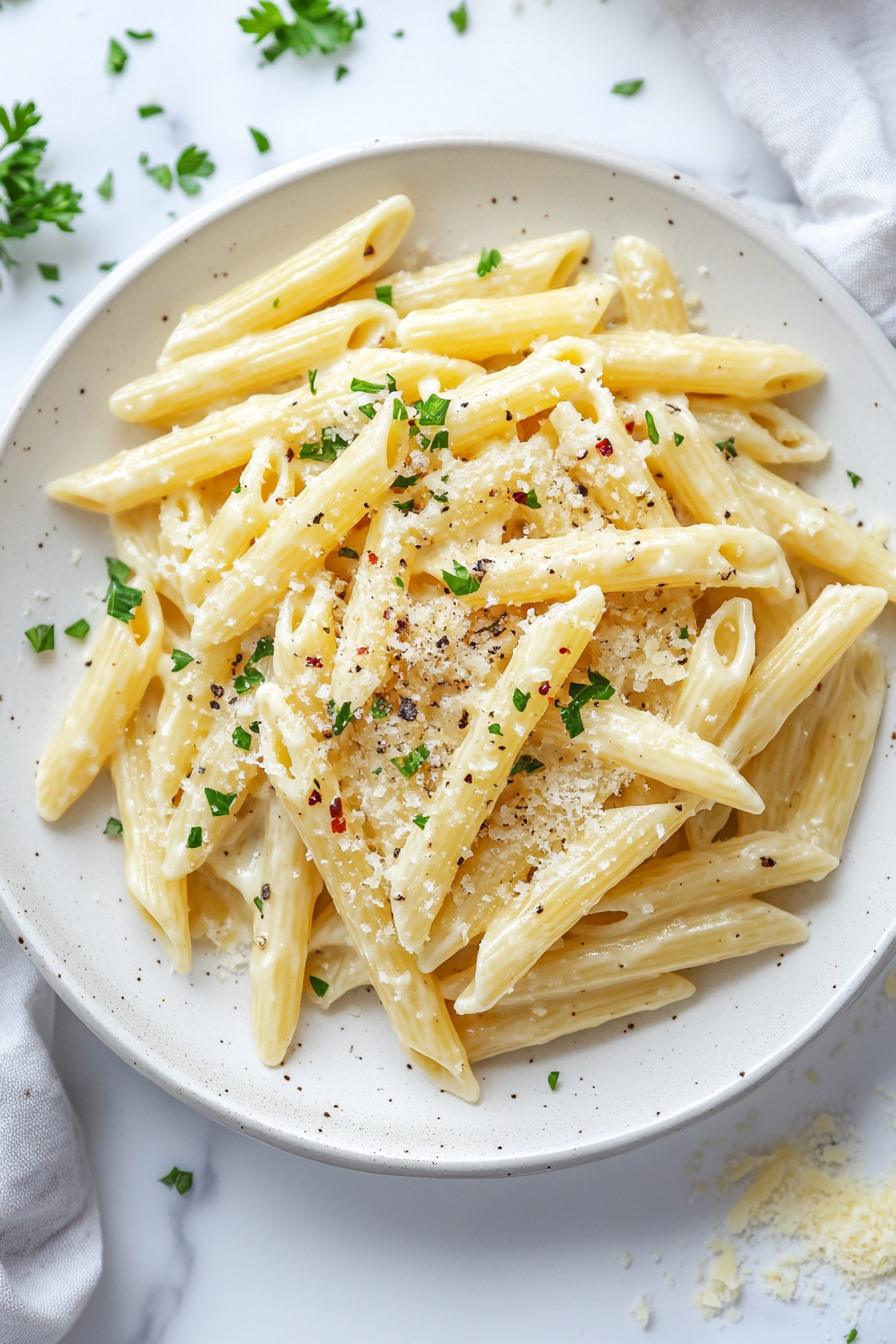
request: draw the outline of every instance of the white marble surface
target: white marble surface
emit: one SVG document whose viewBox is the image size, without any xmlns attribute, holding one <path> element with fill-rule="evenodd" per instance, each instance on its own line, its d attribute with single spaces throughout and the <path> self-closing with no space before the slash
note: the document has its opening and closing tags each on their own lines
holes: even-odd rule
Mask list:
<svg viewBox="0 0 896 1344">
<path fill-rule="evenodd" d="M 59 1005 L 54 1052 L 85 1130 L 103 1215 L 107 1256 L 102 1281 L 67 1344 L 216 1344 L 253 1337 L 281 1344 L 307 1334 L 338 1344 L 360 1336 L 385 1343 L 424 1334 L 434 1344 L 466 1337 L 495 1341 L 635 1339 L 642 1333 L 628 1312 L 644 1292 L 654 1313 L 648 1334 L 671 1344 L 736 1328 L 744 1344 L 789 1335 L 795 1344 L 843 1338 L 855 1307 L 832 1283 L 825 1311 L 805 1288 L 796 1303 L 782 1304 L 763 1295 L 760 1268 L 775 1257 L 770 1244 L 754 1245 L 741 1323 L 702 1322 L 691 1305 L 695 1273 L 726 1204 L 710 1191 L 694 1196 L 694 1181 L 710 1179 L 726 1154 L 777 1136 L 815 1109 L 849 1110 L 870 1146 L 871 1167 L 887 1167 L 895 1148 L 884 1087 L 896 1087 L 896 1008 L 877 985 L 793 1066 L 725 1115 L 639 1152 L 580 1169 L 509 1181 L 440 1181 L 372 1176 L 327 1168 L 263 1147 L 201 1118 L 141 1078 Z M 140 172 L 137 155 L 169 160 L 191 140 L 210 150 L 219 170 L 199 198 L 205 200 L 261 169 L 363 135 L 464 127 L 533 130 L 602 142 L 666 162 L 725 190 L 787 197 L 788 184 L 755 137 L 730 115 L 695 58 L 650 0 L 469 0 L 471 30 L 459 38 L 447 21 L 448 0 L 367 0 L 367 26 L 346 61 L 351 75 L 334 83 L 335 58 L 298 63 L 289 55 L 264 70 L 234 22 L 239 0 L 152 1 L 5 0 L 0 13 L 0 101 L 34 98 L 45 115 L 50 175 L 71 178 L 85 193 L 86 212 L 72 237 L 49 232 L 14 248 L 23 263 L 0 292 L 0 412 L 44 340 L 98 278 L 97 263 L 122 258 L 191 205 L 184 196 L 164 194 Z M 135 47 L 126 73 L 115 81 L 104 73 L 105 45 L 126 26 L 155 28 L 157 42 Z M 892 1312 L 882 1305 L 860 1313 L 860 1342 L 894 1337 Z M 195 1187 L 184 1199 L 157 1183 L 173 1163 L 195 1171 Z M 648 81 L 635 100 L 612 97 L 608 86 L 631 76 Z M 273 151 L 260 161 L 245 128 L 259 125 L 272 139 Z M 92 190 L 110 167 L 116 174 L 116 198 L 107 205 Z M 62 281 L 49 286 L 36 274 L 35 260 L 60 264 Z M 163 103 L 167 116 L 141 122 L 134 108 L 148 100 Z M 698 1174 L 686 1170 L 696 1149 L 703 1153 Z"/>
</svg>

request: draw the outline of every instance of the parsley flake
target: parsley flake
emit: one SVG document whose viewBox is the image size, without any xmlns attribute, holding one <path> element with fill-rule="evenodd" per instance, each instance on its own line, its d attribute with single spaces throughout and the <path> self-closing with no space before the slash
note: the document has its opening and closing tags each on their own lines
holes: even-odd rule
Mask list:
<svg viewBox="0 0 896 1344">
<path fill-rule="evenodd" d="M 459 35 L 466 32 L 469 24 L 469 17 L 466 5 L 465 0 L 461 0 L 461 2 L 456 9 L 449 11 L 448 17 L 454 26 Z"/>
<path fill-rule="evenodd" d="M 106 566 L 109 579 L 123 585 L 127 584 L 130 578 L 132 571 L 130 567 L 124 562 L 115 557 L 106 556 L 105 559 Z"/>
<path fill-rule="evenodd" d="M 260 661 L 273 655 L 274 645 L 274 641 L 272 637 L 264 637 L 258 641 L 254 651 L 246 661 L 246 668 Z"/>
<path fill-rule="evenodd" d="M 337 709 L 334 700 L 328 702 L 328 712 L 333 720 L 333 736 L 340 736 L 353 718 L 351 703 L 346 701 Z"/>
<path fill-rule="evenodd" d="M 317 997 L 323 999 L 329 988 L 329 983 L 320 978 L 309 974 L 309 982 L 313 990 Z"/>
<path fill-rule="evenodd" d="M 645 421 L 647 429 L 649 441 L 656 446 L 659 442 L 659 433 L 656 426 L 654 418 L 650 410 L 645 410 Z"/>
<path fill-rule="evenodd" d="M 201 179 L 210 177 L 216 172 L 216 166 L 211 160 L 207 151 L 200 149 L 194 144 L 186 147 L 179 156 L 175 168 L 178 184 L 185 193 L 190 196 L 198 194 L 201 189 Z"/>
<path fill-rule="evenodd" d="M 65 634 L 71 637 L 82 641 L 90 631 L 90 625 L 84 618 L 80 618 L 64 630 Z"/>
<path fill-rule="evenodd" d="M 171 655 L 172 661 L 172 671 L 177 672 L 181 671 L 189 664 L 194 661 L 194 657 L 183 650 L 176 649 L 172 649 Z"/>
<path fill-rule="evenodd" d="M 408 412 L 407 408 L 399 398 L 396 398 L 393 403 L 393 409 L 392 420 L 406 421 L 408 418 Z"/>
<path fill-rule="evenodd" d="M 349 69 L 347 66 L 340 64 L 337 68 L 335 74 L 335 81 L 340 82 L 344 77 L 350 73 Z"/>
<path fill-rule="evenodd" d="M 135 41 L 143 42 L 153 40 L 155 36 L 154 30 L 148 30 L 138 31 L 130 29 L 125 29 L 126 35 Z"/>
<path fill-rule="evenodd" d="M 560 1074 L 558 1070 L 554 1070 L 549 1073 L 548 1078 L 548 1084 L 552 1092 L 556 1090 L 558 1083 Z"/>
<path fill-rule="evenodd" d="M 512 496 L 515 502 L 532 509 L 539 509 L 542 507 L 534 488 L 530 488 L 528 492 L 524 491 L 515 491 Z"/>
<path fill-rule="evenodd" d="M 233 745 L 243 750 L 250 750 L 252 743 L 251 735 L 246 729 L 239 725 L 234 728 L 232 736 Z"/>
<path fill-rule="evenodd" d="M 419 424 L 426 426 L 440 426 L 445 424 L 446 414 L 450 404 L 450 399 L 440 397 L 432 393 L 425 402 L 417 400 L 414 404 Z"/>
<path fill-rule="evenodd" d="M 229 815 L 232 806 L 237 797 L 236 793 L 228 794 L 206 787 L 204 791 L 211 812 L 213 817 L 221 817 Z"/>
<path fill-rule="evenodd" d="M 171 168 L 167 164 L 150 165 L 148 153 L 141 153 L 137 161 L 148 176 L 166 191 L 170 191 L 174 180 Z"/>
<path fill-rule="evenodd" d="M 519 688 L 515 688 L 512 697 L 514 706 L 518 712 L 523 712 L 526 708 L 531 698 L 531 693 L 524 693 Z"/>
<path fill-rule="evenodd" d="M 59 268 L 56 264 L 37 263 L 37 267 L 43 279 L 52 282 L 58 282 L 60 279 L 60 273 Z"/>
<path fill-rule="evenodd" d="M 318 370 L 316 368 L 308 370 L 309 387 L 312 395 L 316 395 L 316 382 Z"/>
<path fill-rule="evenodd" d="M 250 730 L 256 734 L 260 733 L 260 723 L 257 719 L 250 724 Z"/>
<path fill-rule="evenodd" d="M 413 818 L 413 822 L 419 829 L 423 830 L 430 818 L 427 815 L 419 814 Z"/>
<path fill-rule="evenodd" d="M 253 898 L 253 902 L 260 914 L 263 920 L 264 916 L 264 906 L 261 898 L 257 896 Z"/>
<path fill-rule="evenodd" d="M 265 679 L 259 668 L 247 666 L 246 671 L 242 674 L 236 677 L 234 681 L 234 688 L 238 695 L 243 695 L 263 684 Z"/>
<path fill-rule="evenodd" d="M 392 285 L 377 285 L 375 288 L 375 298 L 379 301 L 391 306 L 393 302 L 393 289 Z"/>
<path fill-rule="evenodd" d="M 679 628 L 679 637 L 681 640 L 685 640 L 689 638 L 688 628 L 685 626 Z"/>
<path fill-rule="evenodd" d="M 496 248 L 488 249 L 483 247 L 477 269 L 477 274 L 481 279 L 488 273 L 498 267 L 502 260 L 500 251 Z"/>
<path fill-rule="evenodd" d="M 203 842 L 202 826 L 194 826 L 190 828 L 185 848 L 194 849 L 201 847 Z"/>
<path fill-rule="evenodd" d="M 408 476 L 398 475 L 392 483 L 391 488 L 394 490 L 404 490 L 416 485 L 419 479 L 419 475 L 415 475 Z"/>
<path fill-rule="evenodd" d="M 560 709 L 560 716 L 570 738 L 574 739 L 584 731 L 581 712 L 584 705 L 593 700 L 598 701 L 607 700 L 615 694 L 615 690 L 607 679 L 589 669 L 587 674 L 590 682 L 587 686 L 571 683 L 570 688 L 571 698 L 568 704 Z"/>
<path fill-rule="evenodd" d="M 81 213 L 81 195 L 68 183 L 56 183 L 49 186 L 36 175 L 48 146 L 46 140 L 29 137 L 28 132 L 42 120 L 33 102 L 12 104 L 11 112 L 0 106 L 0 262 L 9 270 L 16 263 L 4 244 L 4 239 L 21 239 L 37 232 L 42 223 L 53 224 L 63 232 L 72 232 L 71 221 L 76 214 Z M 6 150 L 12 151 L 2 157 Z"/>
<path fill-rule="evenodd" d="M 349 45 L 356 31 L 364 26 L 360 11 L 356 10 L 354 19 L 350 19 L 341 7 L 329 4 L 329 0 L 289 0 L 293 15 L 286 17 L 272 0 L 261 0 L 259 5 L 250 7 L 249 14 L 236 20 L 242 31 L 253 37 L 256 44 L 271 39 L 270 44 L 262 48 L 262 57 L 271 64 L 289 49 L 301 58 L 316 50 L 325 55 L 335 52 L 339 47 Z"/>
<path fill-rule="evenodd" d="M 377 407 L 371 403 L 366 403 L 358 407 L 359 412 L 361 413 L 369 419 L 375 418 L 377 411 Z"/>
<path fill-rule="evenodd" d="M 429 750 L 424 744 L 420 745 L 402 757 L 390 758 L 390 762 L 394 765 L 405 778 L 410 779 L 421 769 L 423 764 L 429 757 Z"/>
<path fill-rule="evenodd" d="M 455 596 L 464 596 L 476 593 L 480 588 L 482 580 L 476 577 L 464 566 L 453 560 L 454 575 L 450 574 L 446 570 L 441 571 L 442 578 L 446 585 Z"/>
<path fill-rule="evenodd" d="M 489 733 L 496 736 L 503 736 L 500 725 L 496 723 L 491 723 L 488 728 Z"/>
<path fill-rule="evenodd" d="M 725 455 L 726 459 L 730 459 L 738 456 L 735 446 L 735 439 L 732 437 L 726 440 L 715 444 L 718 450 Z"/>
<path fill-rule="evenodd" d="M 522 773 L 529 775 L 535 773 L 544 768 L 544 763 L 532 756 L 524 753 L 515 763 L 510 772 L 511 778 L 517 774 Z"/>
<path fill-rule="evenodd" d="M 173 1166 L 171 1172 L 160 1179 L 160 1183 L 164 1184 L 170 1188 L 174 1188 L 180 1196 L 184 1195 L 191 1189 L 193 1181 L 193 1172 L 179 1170 L 176 1166 Z"/>
<path fill-rule="evenodd" d="M 645 83 L 644 79 L 635 79 L 616 83 L 611 89 L 611 93 L 626 97 L 632 97 L 638 93 Z"/>
<path fill-rule="evenodd" d="M 122 584 L 113 579 L 110 585 L 107 596 L 106 612 L 109 616 L 127 623 L 135 618 L 136 608 L 142 604 L 143 598 L 143 592 L 139 589 Z"/>
<path fill-rule="evenodd" d="M 353 377 L 351 381 L 350 388 L 351 392 L 362 392 L 370 394 L 374 394 L 386 391 L 386 385 L 376 383 Z"/>
<path fill-rule="evenodd" d="M 855 1344 L 858 1338 L 858 1332 L 856 1327 L 853 1327 L 845 1338 L 845 1344 Z"/>
<path fill-rule="evenodd" d="M 863 478 L 859 475 L 847 469 L 847 475 L 851 482 L 854 489 L 862 482 Z"/>
<path fill-rule="evenodd" d="M 392 707 L 388 701 L 383 697 L 378 695 L 375 699 L 371 708 L 371 717 L 375 720 L 380 720 L 388 717 L 392 712 Z"/>
<path fill-rule="evenodd" d="M 344 439 L 332 428 L 324 428 L 321 432 L 321 443 L 306 443 L 301 445 L 299 453 L 300 460 L 307 460 L 329 462 L 334 462 L 345 448 L 349 446 L 348 440 Z"/>
<path fill-rule="evenodd" d="M 141 119 L 147 119 L 164 113 L 164 108 L 158 104 L 145 104 L 137 107 L 138 114 Z"/>
<path fill-rule="evenodd" d="M 359 558 L 359 553 L 349 547 L 341 547 L 338 552 L 338 557 L 347 559 L 358 560 Z"/>
<path fill-rule="evenodd" d="M 393 505 L 398 511 L 406 514 L 413 510 L 415 501 L 416 499 L 412 498 L 406 501 L 393 501 Z"/>
<path fill-rule="evenodd" d="M 405 586 L 404 580 L 399 576 L 395 576 L 394 579 L 395 584 L 399 589 L 404 590 Z"/>
<path fill-rule="evenodd" d="M 270 150 L 271 146 L 269 138 L 260 130 L 250 125 L 247 129 L 254 142 L 257 149 L 260 154 L 266 153 Z"/>
<path fill-rule="evenodd" d="M 110 262 L 100 263 L 98 267 L 99 271 L 106 273 L 110 272 L 115 269 L 118 264 L 118 262 Z"/>
<path fill-rule="evenodd" d="M 112 199 L 114 188 L 114 178 L 113 173 L 110 169 L 106 174 L 101 182 L 96 188 L 96 192 L 100 197 L 108 202 Z"/>
<path fill-rule="evenodd" d="M 673 432 L 673 439 L 676 446 L 680 446 L 684 440 L 684 436 L 677 432 Z"/>
<path fill-rule="evenodd" d="M 106 61 L 106 71 L 111 74 L 119 74 L 123 72 L 129 58 L 127 51 L 115 38 L 110 38 Z"/>
<path fill-rule="evenodd" d="M 103 834 L 111 836 L 121 836 L 123 833 L 123 825 L 120 819 L 113 817 L 108 818 Z"/>
</svg>

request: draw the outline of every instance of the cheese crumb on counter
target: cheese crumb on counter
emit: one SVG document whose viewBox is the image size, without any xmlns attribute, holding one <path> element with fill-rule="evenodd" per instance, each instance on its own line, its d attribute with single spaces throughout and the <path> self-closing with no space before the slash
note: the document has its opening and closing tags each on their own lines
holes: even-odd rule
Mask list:
<svg viewBox="0 0 896 1344">
<path fill-rule="evenodd" d="M 646 1330 L 650 1323 L 651 1319 L 651 1312 L 648 1297 L 643 1293 L 637 1300 L 631 1309 L 630 1314 L 632 1317 L 641 1328 Z"/>
<path fill-rule="evenodd" d="M 703 1271 L 704 1282 L 694 1295 L 693 1306 L 707 1319 L 718 1315 L 738 1301 L 742 1286 L 735 1248 L 732 1242 L 712 1238 L 709 1249 L 715 1253 L 714 1258 Z"/>
</svg>

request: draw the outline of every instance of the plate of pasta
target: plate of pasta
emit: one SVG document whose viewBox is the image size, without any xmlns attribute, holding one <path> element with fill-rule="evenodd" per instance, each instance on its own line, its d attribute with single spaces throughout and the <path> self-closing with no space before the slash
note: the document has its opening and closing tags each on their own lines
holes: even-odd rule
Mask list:
<svg viewBox="0 0 896 1344">
<path fill-rule="evenodd" d="M 277 170 L 191 217 L 123 266 L 73 315 L 34 372 L 4 432 L 3 619 L 21 641 L 1 684 L 8 743 L 1 866 L 3 918 L 63 998 L 111 1047 L 163 1086 L 223 1122 L 310 1157 L 362 1168 L 412 1173 L 499 1174 L 563 1165 L 632 1147 L 728 1104 L 782 1064 L 865 985 L 895 942 L 886 824 L 894 783 L 883 721 L 896 572 L 884 521 L 892 490 L 885 438 L 896 411 L 893 352 L 867 317 L 815 264 L 735 204 L 671 172 L 577 145 L 458 135 L 364 146 Z"/>
</svg>

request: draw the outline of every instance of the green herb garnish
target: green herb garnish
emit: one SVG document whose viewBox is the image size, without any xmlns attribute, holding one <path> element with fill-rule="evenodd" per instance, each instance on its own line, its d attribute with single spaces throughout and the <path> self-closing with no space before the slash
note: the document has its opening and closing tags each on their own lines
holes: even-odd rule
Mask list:
<svg viewBox="0 0 896 1344">
<path fill-rule="evenodd" d="M 320 978 L 309 974 L 309 982 L 314 992 L 318 998 L 323 998 L 327 992 L 329 987 L 328 983 Z"/>
<path fill-rule="evenodd" d="M 404 421 L 408 419 L 408 410 L 399 397 L 393 403 L 393 410 L 392 419 L 397 420 Z"/>
<path fill-rule="evenodd" d="M 270 150 L 270 140 L 262 131 L 254 127 L 250 126 L 247 128 L 252 138 L 259 153 L 264 154 Z"/>
<path fill-rule="evenodd" d="M 333 53 L 340 47 L 350 44 L 356 31 L 364 26 L 360 11 L 356 10 L 354 19 L 350 19 L 341 7 L 329 4 L 329 0 L 289 0 L 293 15 L 286 17 L 272 0 L 261 0 L 259 5 L 250 7 L 248 16 L 241 17 L 237 21 L 242 31 L 253 37 L 256 44 L 271 38 L 270 44 L 262 49 L 262 55 L 267 62 L 272 63 L 289 49 L 301 58 L 316 50 L 325 55 Z"/>
<path fill-rule="evenodd" d="M 735 448 L 735 439 L 732 437 L 724 441 L 716 443 L 717 449 L 725 455 L 729 459 L 738 456 L 737 452 Z"/>
<path fill-rule="evenodd" d="M 135 619 L 136 609 L 143 603 L 143 592 L 139 589 L 122 584 L 113 579 L 110 585 L 107 596 L 106 612 L 109 616 L 127 623 Z"/>
<path fill-rule="evenodd" d="M 489 724 L 488 731 L 489 733 L 496 736 L 503 736 L 500 725 L 496 723 Z"/>
<path fill-rule="evenodd" d="M 659 442 L 659 434 L 652 414 L 649 410 L 645 410 L 645 421 L 647 429 L 649 441 L 656 446 Z"/>
<path fill-rule="evenodd" d="M 395 490 L 405 490 L 417 484 L 420 475 L 414 475 L 406 476 L 398 475 L 392 483 L 391 488 Z"/>
<path fill-rule="evenodd" d="M 419 424 L 426 426 L 440 426 L 445 424 L 445 417 L 450 404 L 450 399 L 442 398 L 435 394 L 431 394 L 425 401 L 418 400 L 414 405 Z"/>
<path fill-rule="evenodd" d="M 856 1327 L 853 1327 L 845 1338 L 845 1344 L 855 1344 L 855 1342 L 858 1338 L 858 1332 Z"/>
<path fill-rule="evenodd" d="M 113 817 L 108 818 L 103 834 L 111 836 L 121 836 L 123 833 L 123 825 L 120 819 Z"/>
<path fill-rule="evenodd" d="M 350 547 L 341 547 L 338 552 L 338 556 L 341 558 L 356 560 L 360 559 L 358 553 Z"/>
<path fill-rule="evenodd" d="M 390 715 L 392 711 L 392 706 L 383 696 L 377 695 L 371 708 L 371 717 L 376 720 L 384 719 Z"/>
<path fill-rule="evenodd" d="M 394 582 L 399 589 L 404 590 L 405 586 L 404 580 L 399 576 L 394 576 Z"/>
<path fill-rule="evenodd" d="M 246 661 L 246 668 L 260 661 L 273 655 L 274 647 L 274 641 L 273 637 L 264 637 L 258 641 L 254 651 Z"/>
<path fill-rule="evenodd" d="M 184 1195 L 191 1189 L 193 1181 L 193 1172 L 179 1170 L 176 1166 L 173 1166 L 171 1172 L 160 1179 L 160 1183 L 164 1184 L 170 1188 L 174 1188 L 180 1196 Z"/>
<path fill-rule="evenodd" d="M 126 49 L 113 37 L 109 43 L 106 61 L 106 71 L 111 74 L 119 74 L 123 72 L 129 58 Z"/>
<path fill-rule="evenodd" d="M 419 814 L 413 818 L 413 822 L 419 829 L 423 830 L 430 818 L 427 815 Z"/>
<path fill-rule="evenodd" d="M 685 627 L 680 627 L 679 632 L 679 637 L 682 641 L 688 639 L 689 635 L 688 629 L 685 625 Z"/>
<path fill-rule="evenodd" d="M 203 842 L 202 826 L 193 826 L 190 829 L 186 843 L 186 848 L 191 849 L 200 848 Z"/>
<path fill-rule="evenodd" d="M 375 288 L 375 296 L 377 300 L 391 306 L 393 302 L 393 289 L 392 285 L 377 285 Z"/>
<path fill-rule="evenodd" d="M 560 716 L 571 740 L 580 735 L 584 730 L 581 714 L 582 707 L 590 701 L 600 701 L 609 699 L 615 694 L 615 690 L 607 679 L 589 669 L 587 674 L 590 682 L 587 686 L 570 683 L 571 701 L 560 709 Z"/>
<path fill-rule="evenodd" d="M 235 678 L 234 683 L 234 688 L 238 695 L 242 695 L 256 688 L 264 683 L 265 679 L 259 668 L 247 666 L 245 672 Z"/>
<path fill-rule="evenodd" d="M 473 594 L 479 591 L 482 580 L 476 577 L 464 566 L 453 560 L 454 575 L 450 574 L 446 570 L 441 571 L 443 581 L 455 596 L 464 596 Z"/>
<path fill-rule="evenodd" d="M 557 1087 L 560 1075 L 558 1070 L 554 1070 L 549 1073 L 548 1078 L 548 1084 L 551 1090 L 555 1091 Z"/>
<path fill-rule="evenodd" d="M 523 771 L 527 775 L 535 773 L 544 768 L 544 763 L 532 756 L 524 753 L 515 763 L 510 772 L 510 778 Z"/>
<path fill-rule="evenodd" d="M 413 510 L 415 501 L 416 499 L 412 498 L 406 501 L 393 501 L 393 506 L 399 511 L 406 514 Z"/>
<path fill-rule="evenodd" d="M 301 445 L 299 455 L 300 460 L 309 460 L 329 462 L 336 461 L 339 453 L 349 446 L 348 440 L 344 439 L 332 428 L 326 428 L 321 431 L 321 443 L 306 443 Z"/>
<path fill-rule="evenodd" d="M 350 702 L 346 701 L 337 709 L 335 701 L 331 700 L 328 704 L 328 712 L 333 720 L 333 732 L 334 736 L 340 736 L 353 718 L 352 708 Z"/>
<path fill-rule="evenodd" d="M 264 916 L 264 906 L 261 898 L 257 896 L 253 900 L 253 902 L 260 914 L 263 919 Z"/>
<path fill-rule="evenodd" d="M 847 475 L 852 484 L 853 488 L 856 488 L 862 482 L 863 478 L 859 475 L 847 469 Z"/>
<path fill-rule="evenodd" d="M 171 657 L 172 659 L 172 671 L 177 672 L 181 671 L 189 664 L 194 661 L 194 657 L 183 650 L 176 649 L 172 649 Z"/>
<path fill-rule="evenodd" d="M 513 497 L 515 502 L 531 509 L 539 509 L 542 507 L 534 488 L 530 488 L 528 492 L 520 491 L 513 492 Z"/>
<path fill-rule="evenodd" d="M 365 403 L 358 407 L 359 412 L 371 420 L 376 417 L 377 407 L 372 403 Z"/>
<path fill-rule="evenodd" d="M 312 395 L 316 395 L 316 382 L 318 370 L 316 368 L 308 370 L 309 387 Z"/>
<path fill-rule="evenodd" d="M 211 160 L 207 151 L 199 149 L 194 143 L 185 148 L 178 158 L 175 168 L 178 184 L 186 195 L 196 195 L 201 189 L 201 179 L 209 178 L 216 172 L 216 166 Z"/>
<path fill-rule="evenodd" d="M 675 446 L 679 446 L 684 440 L 684 436 L 677 432 L 673 432 L 673 438 Z"/>
<path fill-rule="evenodd" d="M 250 750 L 252 743 L 252 739 L 251 735 L 246 729 L 239 725 L 234 728 L 232 736 L 233 745 L 243 750 Z"/>
<path fill-rule="evenodd" d="M 214 817 L 221 817 L 229 815 L 232 806 L 237 797 L 237 793 L 228 794 L 206 787 L 204 791 L 211 812 Z"/>
<path fill-rule="evenodd" d="M 38 270 L 44 280 L 57 283 L 60 279 L 60 273 L 59 268 L 56 264 L 37 263 Z"/>
<path fill-rule="evenodd" d="M 456 9 L 449 11 L 448 17 L 457 30 L 458 34 L 463 34 L 468 29 L 469 18 L 466 6 L 465 0 L 461 0 L 461 2 Z"/>
<path fill-rule="evenodd" d="M 112 199 L 114 187 L 114 178 L 113 173 L 110 169 L 104 177 L 100 184 L 96 187 L 96 191 L 104 200 L 109 201 Z"/>
<path fill-rule="evenodd" d="M 161 105 L 155 104 L 138 105 L 138 114 L 141 119 L 147 119 L 164 113 L 164 109 Z"/>
<path fill-rule="evenodd" d="M 631 97 L 638 93 L 645 83 L 644 79 L 635 79 L 619 82 L 611 87 L 611 93 L 626 97 Z"/>
<path fill-rule="evenodd" d="M 524 693 L 519 688 L 515 688 L 512 697 L 514 706 L 518 712 L 523 712 L 526 708 L 531 698 L 531 693 Z"/>
<path fill-rule="evenodd" d="M 148 176 L 153 180 L 163 189 L 167 191 L 171 190 L 174 179 L 171 168 L 167 164 L 150 165 L 148 154 L 144 152 L 139 155 L 138 162 Z"/>
<path fill-rule="evenodd" d="M 69 636 L 76 639 L 83 640 L 89 632 L 90 626 L 88 622 L 84 618 L 80 618 L 70 626 L 65 628 L 64 633 Z"/>
<path fill-rule="evenodd" d="M 21 239 L 37 232 L 42 223 L 53 224 L 63 232 L 72 232 L 71 221 L 76 214 L 81 213 L 81 196 L 69 183 L 56 183 L 49 186 L 36 175 L 48 146 L 46 139 L 30 138 L 27 133 L 42 120 L 33 102 L 13 104 L 10 113 L 0 104 L 0 130 L 4 134 L 0 146 L 0 262 L 9 270 L 16 263 L 4 244 L 4 239 Z M 11 146 L 12 152 L 2 157 Z"/>
<path fill-rule="evenodd" d="M 495 248 L 489 249 L 483 247 L 477 269 L 477 274 L 481 279 L 488 273 L 496 268 L 500 265 L 502 258 L 499 250 Z"/>
<path fill-rule="evenodd" d="M 429 749 L 422 744 L 405 755 L 397 758 L 390 758 L 390 762 L 395 765 L 403 776 L 408 779 L 414 776 L 420 769 L 429 756 Z"/>
<path fill-rule="evenodd" d="M 361 392 L 370 394 L 374 394 L 386 391 L 386 384 L 379 384 L 357 378 L 352 378 L 350 386 L 351 392 Z"/>
<path fill-rule="evenodd" d="M 250 724 L 250 730 L 256 734 L 260 733 L 260 723 L 257 719 Z"/>
</svg>

